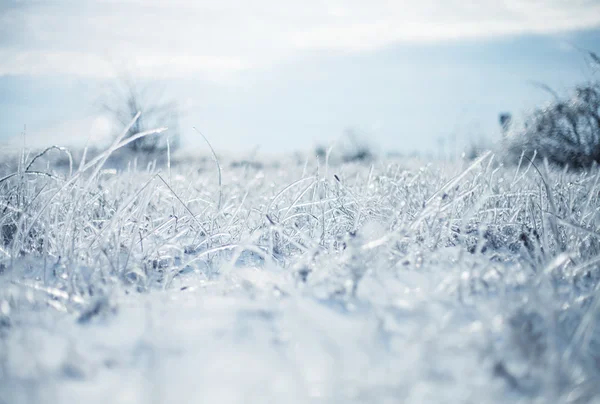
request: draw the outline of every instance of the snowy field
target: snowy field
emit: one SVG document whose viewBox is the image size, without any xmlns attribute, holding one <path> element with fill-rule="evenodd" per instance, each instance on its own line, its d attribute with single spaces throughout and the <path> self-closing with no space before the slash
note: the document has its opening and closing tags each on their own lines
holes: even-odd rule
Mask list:
<svg viewBox="0 0 600 404">
<path fill-rule="evenodd" d="M 375 403 L 600 402 L 600 218 L 599 169 L 570 174 L 552 170 L 539 161 L 504 167 L 491 152 L 474 161 L 436 162 L 382 159 L 367 163 L 341 163 L 339 159 L 284 157 L 274 162 L 234 162 L 221 155 L 217 165 L 210 157 L 112 169 L 107 162 L 111 149 L 94 159 L 75 158 L 70 169 L 65 151 L 53 150 L 34 160 L 35 154 L 4 157 L 0 175 L 0 403 Z M 52 163 L 59 155 L 63 165 Z"/>
</svg>

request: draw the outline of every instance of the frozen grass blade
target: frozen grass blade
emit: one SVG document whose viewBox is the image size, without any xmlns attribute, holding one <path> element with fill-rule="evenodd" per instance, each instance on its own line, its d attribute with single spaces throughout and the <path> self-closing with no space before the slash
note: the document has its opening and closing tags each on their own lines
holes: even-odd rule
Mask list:
<svg viewBox="0 0 600 404">
<path fill-rule="evenodd" d="M 213 159 L 217 167 L 218 175 L 219 195 L 217 207 L 217 210 L 220 211 L 222 206 L 222 178 L 221 166 L 220 165 L 219 160 L 212 146 L 206 137 L 195 127 L 192 128 L 202 137 L 209 147 L 211 151 Z"/>
</svg>

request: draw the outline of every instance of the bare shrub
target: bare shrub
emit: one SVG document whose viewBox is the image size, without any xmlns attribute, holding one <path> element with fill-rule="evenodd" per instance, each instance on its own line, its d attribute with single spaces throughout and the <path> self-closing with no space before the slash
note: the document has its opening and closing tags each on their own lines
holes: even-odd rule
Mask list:
<svg viewBox="0 0 600 404">
<path fill-rule="evenodd" d="M 342 160 L 345 162 L 370 162 L 376 158 L 373 148 L 366 134 L 356 129 L 347 129 L 344 137 L 344 141 L 342 145 Z"/>
<path fill-rule="evenodd" d="M 177 103 L 170 100 L 165 100 L 161 93 L 154 87 L 142 86 L 131 78 L 125 77 L 113 85 L 108 94 L 104 96 L 101 105 L 102 111 L 108 114 L 119 128 L 126 125 L 140 112 L 140 116 L 129 130 L 126 136 L 128 138 L 144 131 L 158 127 L 167 126 L 169 129 L 167 133 L 170 139 L 169 146 L 171 150 L 178 148 L 179 144 L 178 114 L 179 110 Z M 151 154 L 162 153 L 167 150 L 167 137 L 158 135 L 143 137 L 132 142 L 128 146 L 128 150 L 135 153 Z"/>
<path fill-rule="evenodd" d="M 576 87 L 570 99 L 558 99 L 545 108 L 537 109 L 527 118 L 521 133 L 512 136 L 507 139 L 507 148 L 509 156 L 516 160 L 524 153 L 529 156 L 535 154 L 542 159 L 546 159 L 554 165 L 579 169 L 600 163 L 600 83 L 595 82 Z"/>
</svg>

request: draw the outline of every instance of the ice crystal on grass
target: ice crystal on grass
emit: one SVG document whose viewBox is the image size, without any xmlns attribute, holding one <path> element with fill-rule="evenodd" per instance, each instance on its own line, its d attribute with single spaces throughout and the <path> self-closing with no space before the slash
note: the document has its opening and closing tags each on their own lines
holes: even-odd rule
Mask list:
<svg viewBox="0 0 600 404">
<path fill-rule="evenodd" d="M 532 399 L 542 402 L 593 401 L 600 393 L 594 381 L 600 376 L 599 269 L 598 169 L 571 173 L 537 170 L 529 162 L 513 168 L 500 167 L 489 153 L 466 166 L 459 162 L 422 165 L 417 161 L 378 160 L 371 163 L 329 164 L 318 159 L 275 165 L 230 164 L 221 156 L 219 177 L 211 160 L 174 163 L 167 173 L 161 166 L 108 168 L 101 159 L 68 172 L 62 167 L 40 175 L 26 169 L 30 157 L 21 156 L 13 171 L 0 178 L 0 266 L 0 389 L 5 402 L 189 402 L 501 402 Z"/>
</svg>

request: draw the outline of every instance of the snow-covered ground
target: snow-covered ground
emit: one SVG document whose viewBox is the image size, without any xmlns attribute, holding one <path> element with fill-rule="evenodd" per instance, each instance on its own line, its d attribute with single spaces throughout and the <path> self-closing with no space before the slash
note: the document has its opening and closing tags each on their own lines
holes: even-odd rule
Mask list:
<svg viewBox="0 0 600 404">
<path fill-rule="evenodd" d="M 220 161 L 221 173 L 211 159 L 110 170 L 102 161 L 56 168 L 41 157 L 30 165 L 33 156 L 23 156 L 21 165 L 8 159 L 0 181 L 0 403 L 379 403 L 588 402 L 599 400 L 600 354 L 600 219 L 599 170 L 568 175 L 525 160 L 517 167 L 502 167 L 491 153 L 475 161 L 424 163 L 400 159 L 344 164 L 334 160 L 284 158 L 274 163 Z"/>
</svg>

